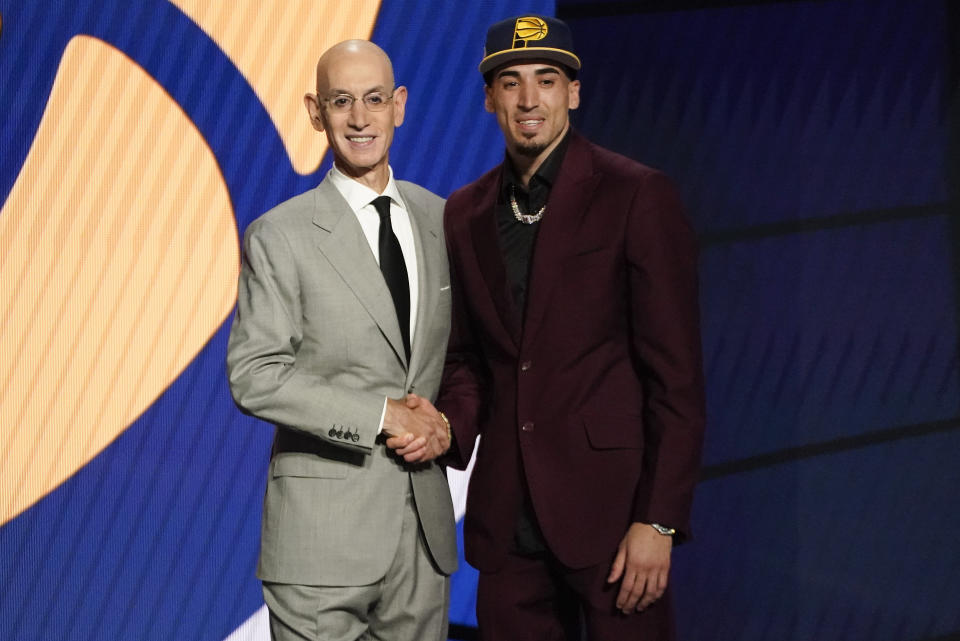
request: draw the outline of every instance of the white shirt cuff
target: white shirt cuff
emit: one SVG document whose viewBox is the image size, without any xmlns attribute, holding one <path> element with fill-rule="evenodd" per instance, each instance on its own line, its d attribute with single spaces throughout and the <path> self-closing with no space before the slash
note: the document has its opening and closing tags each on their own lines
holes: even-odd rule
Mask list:
<svg viewBox="0 0 960 641">
<path fill-rule="evenodd" d="M 377 432 L 378 435 L 383 431 L 383 427 L 388 399 L 386 396 L 385 398 Z"/>
</svg>

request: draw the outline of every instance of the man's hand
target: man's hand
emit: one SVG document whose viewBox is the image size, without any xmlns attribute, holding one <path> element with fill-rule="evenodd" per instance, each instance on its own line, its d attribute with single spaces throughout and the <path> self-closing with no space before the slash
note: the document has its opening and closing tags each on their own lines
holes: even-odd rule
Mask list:
<svg viewBox="0 0 960 641">
<path fill-rule="evenodd" d="M 446 424 L 430 401 L 421 397 L 411 394 L 402 400 L 388 399 L 386 413 L 384 419 L 383 431 L 388 437 L 386 445 L 393 449 L 409 463 L 427 462 L 443 454 L 450 446 Z"/>
<path fill-rule="evenodd" d="M 672 537 L 660 534 L 648 524 L 636 522 L 632 524 L 619 545 L 607 582 L 614 583 L 622 578 L 621 587 L 615 604 L 625 615 L 635 611 L 642 611 L 663 595 L 667 586 L 672 545 Z"/>
</svg>

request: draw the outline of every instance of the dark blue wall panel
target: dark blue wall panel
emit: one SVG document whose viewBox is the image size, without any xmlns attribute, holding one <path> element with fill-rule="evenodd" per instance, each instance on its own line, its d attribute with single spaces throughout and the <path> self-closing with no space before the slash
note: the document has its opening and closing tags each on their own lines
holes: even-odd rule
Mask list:
<svg viewBox="0 0 960 641">
<path fill-rule="evenodd" d="M 830 0 L 819 2 L 683 2 L 684 10 L 670 10 L 669 3 L 559 3 L 558 15 L 569 15 L 584 64 L 578 126 L 600 143 L 664 170 L 677 180 L 701 239 L 703 333 L 708 390 L 708 427 L 704 476 L 695 501 L 693 542 L 677 550 L 674 577 L 682 640 L 911 640 L 956 638 L 960 631 L 956 585 L 960 580 L 955 544 L 960 535 L 957 453 L 960 449 L 960 368 L 958 364 L 958 226 L 956 157 L 958 98 L 957 9 L 939 0 Z"/>
</svg>

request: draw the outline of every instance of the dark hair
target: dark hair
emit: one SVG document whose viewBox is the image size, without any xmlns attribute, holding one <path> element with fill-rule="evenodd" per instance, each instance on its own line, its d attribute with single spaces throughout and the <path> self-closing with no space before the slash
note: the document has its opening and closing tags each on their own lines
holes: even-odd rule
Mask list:
<svg viewBox="0 0 960 641">
<path fill-rule="evenodd" d="M 570 81 L 573 81 L 577 79 L 578 72 L 565 64 L 559 63 L 551 62 L 563 71 Z M 490 87 L 495 74 L 500 68 L 494 68 L 483 74 L 484 83 L 488 87 Z"/>
</svg>

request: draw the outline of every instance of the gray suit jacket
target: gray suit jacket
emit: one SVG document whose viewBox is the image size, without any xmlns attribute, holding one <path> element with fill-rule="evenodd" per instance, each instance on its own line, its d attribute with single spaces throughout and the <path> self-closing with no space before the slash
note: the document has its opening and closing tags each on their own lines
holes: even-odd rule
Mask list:
<svg viewBox="0 0 960 641">
<path fill-rule="evenodd" d="M 242 410 L 277 425 L 265 496 L 258 576 L 265 581 L 311 585 L 365 585 L 382 578 L 397 548 L 407 487 L 411 487 L 427 545 L 438 568 L 447 575 L 456 569 L 457 559 L 453 511 L 445 475 L 435 463 L 408 467 L 376 439 L 385 395 L 398 399 L 410 390 L 432 400 L 437 394 L 449 332 L 450 284 L 442 227 L 443 199 L 409 182 L 397 181 L 409 213 L 417 252 L 419 298 L 416 327 L 408 365 L 391 296 L 355 215 L 328 178 L 316 188 L 282 203 L 250 224 L 245 236 L 236 313 L 228 344 L 227 367 L 233 397 Z"/>
</svg>

